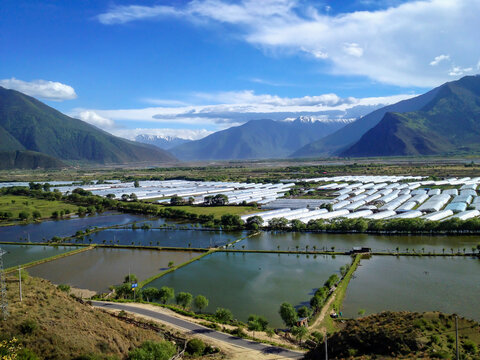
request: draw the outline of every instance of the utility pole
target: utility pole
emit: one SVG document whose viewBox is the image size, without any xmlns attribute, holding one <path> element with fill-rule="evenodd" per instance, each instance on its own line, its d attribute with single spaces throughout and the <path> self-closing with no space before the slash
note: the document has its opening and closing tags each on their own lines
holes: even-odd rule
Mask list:
<svg viewBox="0 0 480 360">
<path fill-rule="evenodd" d="M 325 360 L 328 360 L 328 352 L 327 339 L 328 335 L 326 331 L 325 334 Z"/>
<path fill-rule="evenodd" d="M 456 338 L 456 359 L 458 360 L 460 359 L 459 354 L 459 348 L 458 344 L 459 342 L 458 325 L 458 316 L 455 316 L 455 320 Z"/>
<path fill-rule="evenodd" d="M 19 288 L 20 300 L 22 303 L 22 278 L 21 269 L 20 265 L 18 269 L 19 275 Z"/>
<path fill-rule="evenodd" d="M 3 267 L 3 256 L 6 252 L 0 248 L 0 310 L 2 314 L 3 318 L 3 320 L 7 320 L 7 318 L 9 315 L 8 309 L 7 294 L 5 275 Z"/>
</svg>

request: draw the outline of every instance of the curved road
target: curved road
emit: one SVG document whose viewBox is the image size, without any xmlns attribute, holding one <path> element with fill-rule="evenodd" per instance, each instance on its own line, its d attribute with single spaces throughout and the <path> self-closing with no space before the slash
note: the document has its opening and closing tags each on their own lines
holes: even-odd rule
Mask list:
<svg viewBox="0 0 480 360">
<path fill-rule="evenodd" d="M 253 350 L 259 351 L 265 354 L 277 355 L 284 358 L 297 359 L 303 359 L 303 354 L 298 352 L 247 340 L 210 329 L 192 322 L 186 321 L 182 319 L 162 313 L 146 309 L 124 304 L 106 302 L 92 301 L 92 305 L 96 307 L 107 309 L 122 310 L 141 315 L 147 316 L 158 320 L 162 322 L 171 324 L 185 329 L 189 331 L 193 334 L 200 334 L 233 345 Z"/>
</svg>

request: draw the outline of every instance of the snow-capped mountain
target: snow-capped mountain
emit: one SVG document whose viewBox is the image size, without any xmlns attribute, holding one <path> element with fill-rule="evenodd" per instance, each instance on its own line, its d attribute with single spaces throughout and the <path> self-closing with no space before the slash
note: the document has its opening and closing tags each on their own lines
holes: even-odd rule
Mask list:
<svg viewBox="0 0 480 360">
<path fill-rule="evenodd" d="M 166 150 L 170 149 L 173 147 L 192 141 L 192 140 L 177 137 L 157 135 L 140 134 L 135 137 L 135 141 L 142 143 L 150 144 Z"/>
</svg>

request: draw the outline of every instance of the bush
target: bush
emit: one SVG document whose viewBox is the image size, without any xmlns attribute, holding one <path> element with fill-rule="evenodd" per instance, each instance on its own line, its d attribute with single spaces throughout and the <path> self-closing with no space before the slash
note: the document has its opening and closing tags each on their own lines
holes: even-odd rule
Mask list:
<svg viewBox="0 0 480 360">
<path fill-rule="evenodd" d="M 145 341 L 140 347 L 129 352 L 128 360 L 167 360 L 176 354 L 176 347 L 171 343 L 167 341 L 157 342 L 149 341 Z"/>
<path fill-rule="evenodd" d="M 186 348 L 187 353 L 191 355 L 202 355 L 204 352 L 206 346 L 202 340 L 194 338 L 189 341 L 188 342 Z"/>
<path fill-rule="evenodd" d="M 36 322 L 34 320 L 28 319 L 21 323 L 20 328 L 21 333 L 25 335 L 31 334 L 36 330 L 38 326 Z"/>
<path fill-rule="evenodd" d="M 70 286 L 66 284 L 60 284 L 59 286 L 58 284 L 58 289 L 64 292 L 69 293 L 70 289 Z"/>
<path fill-rule="evenodd" d="M 469 340 L 465 340 L 464 344 L 463 345 L 464 350 L 468 353 L 475 355 L 476 354 L 478 350 L 477 345 L 473 342 Z"/>
<path fill-rule="evenodd" d="M 233 319 L 233 315 L 231 311 L 227 309 L 223 308 L 217 308 L 216 312 L 215 313 L 215 318 L 219 321 L 225 323 L 229 322 Z"/>
<path fill-rule="evenodd" d="M 23 348 L 18 352 L 18 356 L 17 359 L 20 360 L 40 360 L 40 358 L 31 350 L 27 348 Z"/>
</svg>

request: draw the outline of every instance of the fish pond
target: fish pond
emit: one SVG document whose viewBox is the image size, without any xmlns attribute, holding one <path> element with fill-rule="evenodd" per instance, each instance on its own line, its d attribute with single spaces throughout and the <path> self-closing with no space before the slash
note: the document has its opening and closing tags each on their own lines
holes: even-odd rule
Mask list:
<svg viewBox="0 0 480 360">
<path fill-rule="evenodd" d="M 39 260 L 55 256 L 78 249 L 78 247 L 72 246 L 54 246 L 32 245 L 16 245 L 0 244 L 0 248 L 7 252 L 3 257 L 3 264 L 5 269 L 10 267 L 17 266 Z"/>
<path fill-rule="evenodd" d="M 149 230 L 138 229 L 134 230 L 130 229 L 109 229 L 85 236 L 83 243 L 104 244 L 134 245 L 167 247 L 200 248 L 219 247 L 247 235 L 242 231 L 236 232 L 208 231 L 164 228 L 166 229 L 147 229 Z"/>
<path fill-rule="evenodd" d="M 106 248 L 93 249 L 32 267 L 27 270 L 31 275 L 49 280 L 55 284 L 67 284 L 73 287 L 92 290 L 98 292 L 107 292 L 110 286 L 122 283 L 126 275 L 133 274 L 141 281 L 168 269 L 168 263 L 173 262 L 176 266 L 202 254 L 197 252 L 177 251 L 168 251 Z"/>
<path fill-rule="evenodd" d="M 18 242 L 24 242 L 28 241 L 35 242 L 44 242 L 50 240 L 53 236 L 63 237 L 72 236 L 79 230 L 85 230 L 86 228 L 101 227 L 106 227 L 116 225 L 122 225 L 133 222 L 147 219 L 144 215 L 124 214 L 119 214 L 106 213 L 106 214 L 81 217 L 76 217 L 69 219 L 45 221 L 38 223 L 31 223 L 24 225 L 4 226 L 0 227 L 0 237 L 1 241 Z"/>
<path fill-rule="evenodd" d="M 480 260 L 467 257 L 422 257 L 402 256 L 398 257 L 386 256 L 375 256 L 366 260 L 362 260 L 349 285 L 343 305 L 343 315 L 349 317 L 356 317 L 360 309 L 365 310 L 365 314 L 375 313 L 387 310 L 398 311 L 404 310 L 422 312 L 435 310 L 447 313 L 454 313 L 480 322 Z"/>
<path fill-rule="evenodd" d="M 307 304 L 317 288 L 321 287 L 331 274 L 339 273 L 340 266 L 351 263 L 351 258 L 347 256 L 313 256 L 289 254 L 234 253 L 222 252 L 216 252 L 168 274 L 149 283 L 146 287 L 159 287 L 166 286 L 173 287 L 177 293 L 182 291 L 191 292 L 194 296 L 201 294 L 209 298 L 209 305 L 206 311 L 213 312 L 220 306 L 231 310 L 237 319 L 245 321 L 251 313 L 265 316 L 273 327 L 284 327 L 278 312 L 281 304 L 286 301 L 296 306 Z"/>
<path fill-rule="evenodd" d="M 432 252 L 441 253 L 445 250 L 446 253 L 450 253 L 452 249 L 461 251 L 472 252 L 472 247 L 476 247 L 478 243 L 478 237 L 474 236 L 452 236 L 388 235 L 358 234 L 344 234 L 296 232 L 259 232 L 258 234 L 250 237 L 235 244 L 235 249 L 256 250 L 277 250 L 294 251 L 298 248 L 300 250 L 305 250 L 307 246 L 310 251 L 330 250 L 334 247 L 335 251 L 345 251 L 350 250 L 354 247 L 369 247 L 375 252 L 395 252 L 397 247 L 402 252 L 415 250 L 418 253 L 425 253 Z"/>
</svg>

